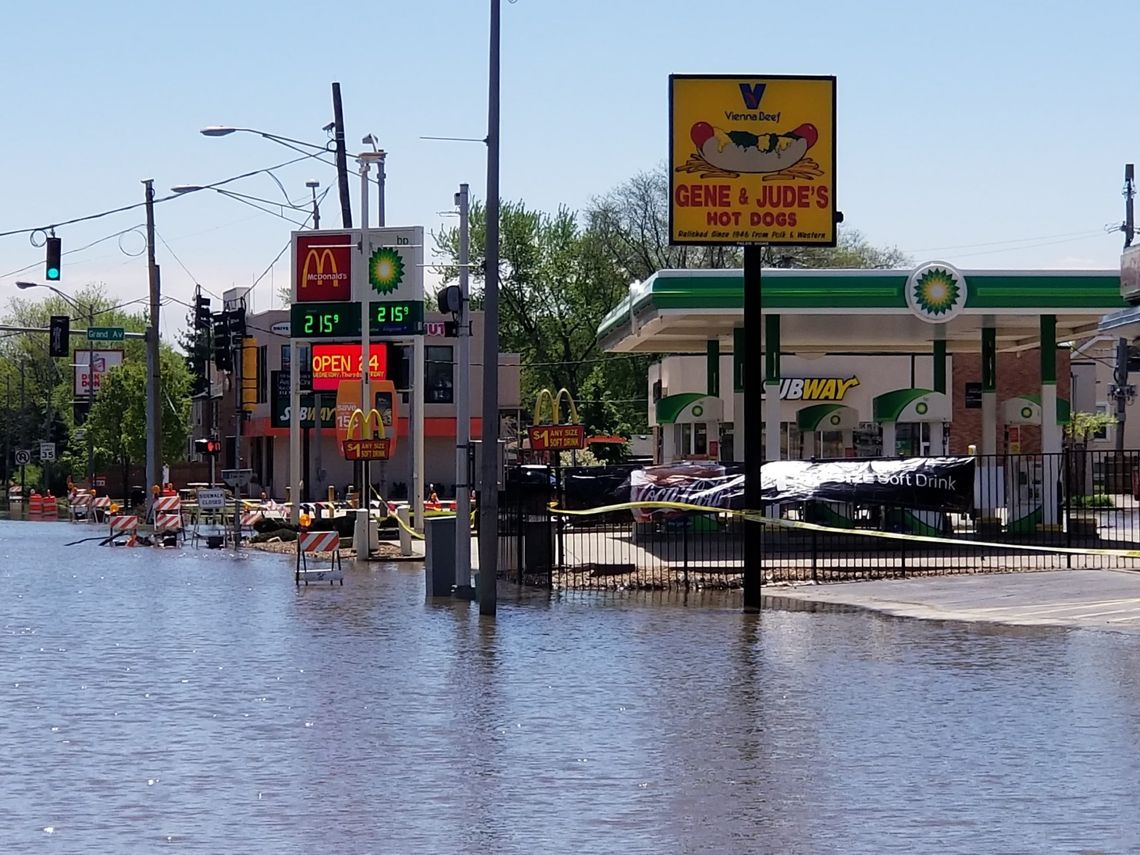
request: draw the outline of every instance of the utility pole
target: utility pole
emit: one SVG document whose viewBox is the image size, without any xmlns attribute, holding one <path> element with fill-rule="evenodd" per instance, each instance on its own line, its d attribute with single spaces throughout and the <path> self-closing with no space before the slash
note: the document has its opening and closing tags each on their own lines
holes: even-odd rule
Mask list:
<svg viewBox="0 0 1140 855">
<path fill-rule="evenodd" d="M 1124 453 L 1127 398 L 1129 345 L 1128 339 L 1120 336 L 1117 341 L 1116 362 L 1114 373 L 1117 426 L 1115 441 L 1118 464 L 1121 468 L 1120 475 L 1124 477 Z M 1131 246 L 1134 228 L 1134 203 L 1135 189 L 1133 164 L 1126 164 L 1123 194 L 1125 198 L 1125 220 L 1121 227 L 1124 234 L 1124 250 Z"/>
<path fill-rule="evenodd" d="M 161 470 L 161 432 L 160 387 L 161 377 L 159 339 L 160 274 L 155 255 L 154 195 L 153 179 L 146 179 L 142 181 L 145 187 L 146 233 L 149 282 L 149 323 L 147 331 L 147 355 L 149 382 L 147 388 L 147 440 L 145 500 L 147 519 L 151 515 L 153 508 L 152 486 L 156 484 Z M 93 366 L 89 366 L 89 374 L 93 372 Z"/>
<path fill-rule="evenodd" d="M 88 488 L 94 493 L 95 483 L 94 485 L 93 434 L 90 422 L 95 396 L 95 379 L 93 355 L 94 351 L 94 341 L 88 341 L 88 403 L 87 414 L 84 424 L 87 443 L 87 474 Z M 88 329 L 94 326 L 94 304 L 88 304 Z"/>
<path fill-rule="evenodd" d="M 340 86 L 339 82 L 332 82 L 332 93 L 334 113 L 334 125 L 336 156 L 336 163 L 338 175 L 338 184 L 342 216 L 342 227 L 346 229 L 352 228 L 352 222 L 344 123 Z M 294 501 L 299 501 L 298 497 L 294 497 Z"/>
<path fill-rule="evenodd" d="M 471 582 L 471 572 L 469 454 L 470 444 L 470 365 L 469 288 L 469 186 L 464 182 L 455 197 L 459 212 L 459 274 L 460 306 L 457 318 L 458 352 L 458 378 L 454 385 L 457 393 L 456 478 L 456 522 L 455 543 L 456 585 L 467 589 Z"/>
<path fill-rule="evenodd" d="M 235 404 L 234 465 L 236 469 L 242 470 L 241 451 L 242 425 L 244 417 L 243 365 L 245 349 L 244 334 L 238 336 L 236 345 L 227 324 L 227 335 L 231 337 L 228 343 L 231 354 L 231 363 L 234 369 Z M 234 486 L 235 510 L 234 550 L 240 549 L 241 539 L 241 483 L 240 476 Z M 243 295 L 234 311 L 241 313 L 242 320 L 239 329 L 244 327 L 245 299 Z"/>
<path fill-rule="evenodd" d="M 497 607 L 498 515 L 498 438 L 499 430 L 498 395 L 499 330 L 498 321 L 499 291 L 499 232 L 500 30 L 501 0 L 490 0 L 489 78 L 487 147 L 487 177 L 484 323 L 481 487 L 479 507 L 479 568 L 477 592 L 480 615 L 495 616 Z"/>
</svg>

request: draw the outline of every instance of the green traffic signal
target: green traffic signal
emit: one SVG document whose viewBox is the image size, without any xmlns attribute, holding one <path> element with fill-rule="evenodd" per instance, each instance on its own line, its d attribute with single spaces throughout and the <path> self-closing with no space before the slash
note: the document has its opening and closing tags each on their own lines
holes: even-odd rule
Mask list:
<svg viewBox="0 0 1140 855">
<path fill-rule="evenodd" d="M 61 239 L 57 237 L 48 237 L 46 241 L 46 255 L 45 276 L 48 281 L 59 281 L 61 278 Z"/>
</svg>

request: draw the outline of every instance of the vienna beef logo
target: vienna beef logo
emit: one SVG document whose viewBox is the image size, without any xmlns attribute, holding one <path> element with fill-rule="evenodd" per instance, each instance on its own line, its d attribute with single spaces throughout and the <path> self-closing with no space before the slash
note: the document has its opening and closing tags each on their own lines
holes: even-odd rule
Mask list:
<svg viewBox="0 0 1140 855">
<path fill-rule="evenodd" d="M 297 279 L 296 298 L 298 302 L 331 301 L 345 301 L 351 299 L 351 236 L 347 234 L 298 235 L 296 246 L 296 262 Z"/>
</svg>

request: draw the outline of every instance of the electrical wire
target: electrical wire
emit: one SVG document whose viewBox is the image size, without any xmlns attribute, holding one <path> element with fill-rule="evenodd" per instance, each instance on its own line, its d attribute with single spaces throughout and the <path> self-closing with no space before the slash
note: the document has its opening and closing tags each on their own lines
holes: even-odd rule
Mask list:
<svg viewBox="0 0 1140 855">
<path fill-rule="evenodd" d="M 149 203 L 141 202 L 71 219 L 43 225 L 0 232 L 0 238 L 20 234 L 30 234 L 41 231 L 52 231 L 63 226 L 95 220 L 144 207 Z M 309 159 L 322 159 L 316 154 L 305 153 L 301 156 L 272 166 L 251 171 L 202 186 L 201 189 L 211 189 L 260 174 L 270 172 Z M 189 193 L 171 193 L 171 194 L 153 199 L 154 205 L 187 196 Z"/>
<path fill-rule="evenodd" d="M 213 297 L 217 298 L 218 295 L 201 285 L 197 278 L 181 260 L 163 236 L 156 229 L 155 234 L 170 254 L 178 264 L 184 270 L 196 287 Z"/>
<path fill-rule="evenodd" d="M 1024 243 L 1065 238 L 1073 238 L 1103 234 L 1102 230 L 1068 233 L 1033 237 L 955 245 L 932 247 L 904 250 L 905 254 L 917 254 L 927 252 L 934 252 L 946 250 L 965 249 L 980 247 L 998 246 L 1019 243 Z"/>
</svg>

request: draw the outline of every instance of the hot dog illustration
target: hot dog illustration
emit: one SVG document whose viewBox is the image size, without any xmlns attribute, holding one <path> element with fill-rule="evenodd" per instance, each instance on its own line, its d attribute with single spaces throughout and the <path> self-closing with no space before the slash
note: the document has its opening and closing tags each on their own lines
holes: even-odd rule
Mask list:
<svg viewBox="0 0 1140 855">
<path fill-rule="evenodd" d="M 773 173 L 789 168 L 801 160 L 818 139 L 818 132 L 814 125 L 805 123 L 786 133 L 754 133 L 746 131 L 724 131 L 705 122 L 698 122 L 691 127 L 690 136 L 702 158 L 709 164 L 725 171 L 741 173 Z"/>
</svg>

